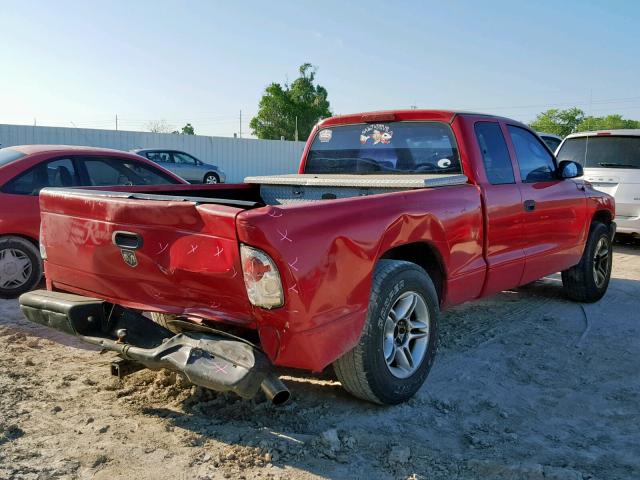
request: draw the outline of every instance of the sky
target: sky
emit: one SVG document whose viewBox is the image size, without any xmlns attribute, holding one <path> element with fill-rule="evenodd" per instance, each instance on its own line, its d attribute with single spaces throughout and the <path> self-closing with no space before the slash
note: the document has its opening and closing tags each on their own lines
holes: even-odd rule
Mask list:
<svg viewBox="0 0 640 480">
<path fill-rule="evenodd" d="M 327 89 L 333 114 L 399 108 L 453 108 L 499 114 L 527 122 L 542 110 L 577 106 L 595 116 L 617 113 L 640 120 L 640 2 L 634 1 L 425 1 L 237 1 L 30 1 L 0 0 L 0 123 L 114 129 L 116 116 L 120 130 L 146 130 L 150 121 L 163 120 L 176 129 L 190 121 L 199 135 L 229 136 L 239 132 L 242 110 L 242 135 L 249 136 L 249 122 L 268 83 L 294 81 L 300 65 L 308 61 L 317 67 L 316 81 Z"/>
</svg>

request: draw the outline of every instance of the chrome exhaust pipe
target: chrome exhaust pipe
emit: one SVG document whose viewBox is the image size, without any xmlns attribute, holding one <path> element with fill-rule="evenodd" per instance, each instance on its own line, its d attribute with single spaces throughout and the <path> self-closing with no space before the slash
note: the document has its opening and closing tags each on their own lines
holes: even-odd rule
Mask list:
<svg viewBox="0 0 640 480">
<path fill-rule="evenodd" d="M 267 398 L 272 404 L 277 406 L 285 404 L 289 400 L 291 395 L 290 392 L 280 379 L 273 374 L 269 374 L 262 382 L 260 386 Z"/>
</svg>

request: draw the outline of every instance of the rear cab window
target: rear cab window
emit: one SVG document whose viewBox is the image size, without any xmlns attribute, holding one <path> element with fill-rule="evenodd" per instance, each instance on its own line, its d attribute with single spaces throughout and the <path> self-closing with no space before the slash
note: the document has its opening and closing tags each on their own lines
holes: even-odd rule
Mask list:
<svg viewBox="0 0 640 480">
<path fill-rule="evenodd" d="M 374 124 L 357 124 L 334 126 L 321 129 L 315 136 L 306 159 L 304 173 L 319 174 L 461 174 L 462 170 L 455 138 L 448 124 L 441 122 L 386 122 Z"/>
<path fill-rule="evenodd" d="M 640 169 L 640 136 L 593 135 L 566 139 L 558 152 L 558 161 L 569 160 L 579 163 L 585 168 L 613 168 Z"/>
</svg>

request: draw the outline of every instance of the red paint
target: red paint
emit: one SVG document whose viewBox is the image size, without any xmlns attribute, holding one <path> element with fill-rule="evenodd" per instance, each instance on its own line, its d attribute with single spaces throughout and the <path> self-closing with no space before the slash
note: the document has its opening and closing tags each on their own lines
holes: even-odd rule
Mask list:
<svg viewBox="0 0 640 480">
<path fill-rule="evenodd" d="M 38 195 L 23 195 L 3 193 L 1 190 L 4 185 L 20 174 L 41 163 L 60 158 L 67 158 L 75 156 L 89 156 L 118 158 L 137 161 L 164 173 L 173 179 L 179 184 L 189 184 L 171 172 L 145 158 L 121 151 L 107 149 L 84 147 L 36 145 L 9 147 L 26 154 L 25 156 L 4 166 L 0 166 L 0 236 L 7 235 L 15 235 L 27 238 L 37 243 L 39 235 L 40 215 Z M 109 187 L 110 190 L 127 191 L 143 191 L 166 190 L 167 185 L 159 187 Z"/>
<path fill-rule="evenodd" d="M 44 240 L 49 258 L 45 266 L 50 287 L 98 297 L 130 307 L 184 314 L 210 321 L 230 322 L 258 330 L 263 348 L 275 364 L 314 370 L 322 369 L 356 344 L 366 317 L 373 268 L 378 260 L 395 247 L 415 243 L 432 250 L 445 271 L 440 303 L 446 307 L 520 285 L 578 262 L 585 244 L 587 229 L 597 211 L 614 215 L 613 198 L 577 181 L 567 180 L 521 184 L 514 151 L 507 139 L 516 178 L 515 184 L 491 185 L 488 181 L 473 129 L 476 121 L 498 122 L 507 133 L 506 124 L 525 126 L 504 118 L 439 111 L 408 110 L 336 117 L 323 121 L 313 130 L 301 162 L 301 172 L 310 143 L 319 130 L 330 125 L 362 123 L 364 119 L 394 114 L 395 121 L 427 120 L 451 123 L 468 184 L 322 202 L 250 209 L 179 202 L 142 201 L 104 197 L 42 194 Z M 240 242 L 262 249 L 274 260 L 283 283 L 285 306 L 269 310 L 251 306 L 246 294 L 239 257 Z M 145 243 L 138 253 L 138 267 L 132 269 L 121 260 L 119 249 L 110 243 L 114 229 L 141 233 Z M 525 212 L 522 201 L 533 198 L 538 203 L 535 212 Z M 251 189 L 245 185 L 220 185 L 220 190 Z"/>
</svg>

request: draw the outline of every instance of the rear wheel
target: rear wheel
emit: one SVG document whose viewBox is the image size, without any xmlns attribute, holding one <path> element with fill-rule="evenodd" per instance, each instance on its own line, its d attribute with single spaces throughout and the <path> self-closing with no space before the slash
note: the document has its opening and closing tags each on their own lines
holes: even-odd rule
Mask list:
<svg viewBox="0 0 640 480">
<path fill-rule="evenodd" d="M 209 172 L 211 173 L 208 173 L 204 176 L 203 183 L 208 184 L 215 184 L 219 183 L 219 177 L 214 173 Z"/>
<path fill-rule="evenodd" d="M 591 227 L 583 255 L 579 263 L 573 267 L 562 272 L 563 289 L 567 297 L 575 301 L 591 303 L 600 300 L 606 292 L 610 279 L 613 257 L 611 236 L 609 227 L 599 222 L 594 222 Z"/>
<path fill-rule="evenodd" d="M 0 298 L 14 298 L 34 288 L 40 281 L 42 277 L 42 265 L 38 249 L 28 240 L 22 237 L 9 236 L 0 238 Z"/>
<path fill-rule="evenodd" d="M 438 299 L 433 283 L 426 272 L 418 265 L 405 261 L 381 260 L 376 267 L 367 317 L 360 341 L 353 349 L 334 362 L 335 373 L 345 389 L 355 396 L 378 404 L 398 404 L 411 398 L 424 383 L 434 359 L 437 346 L 437 329 L 439 312 Z"/>
</svg>

